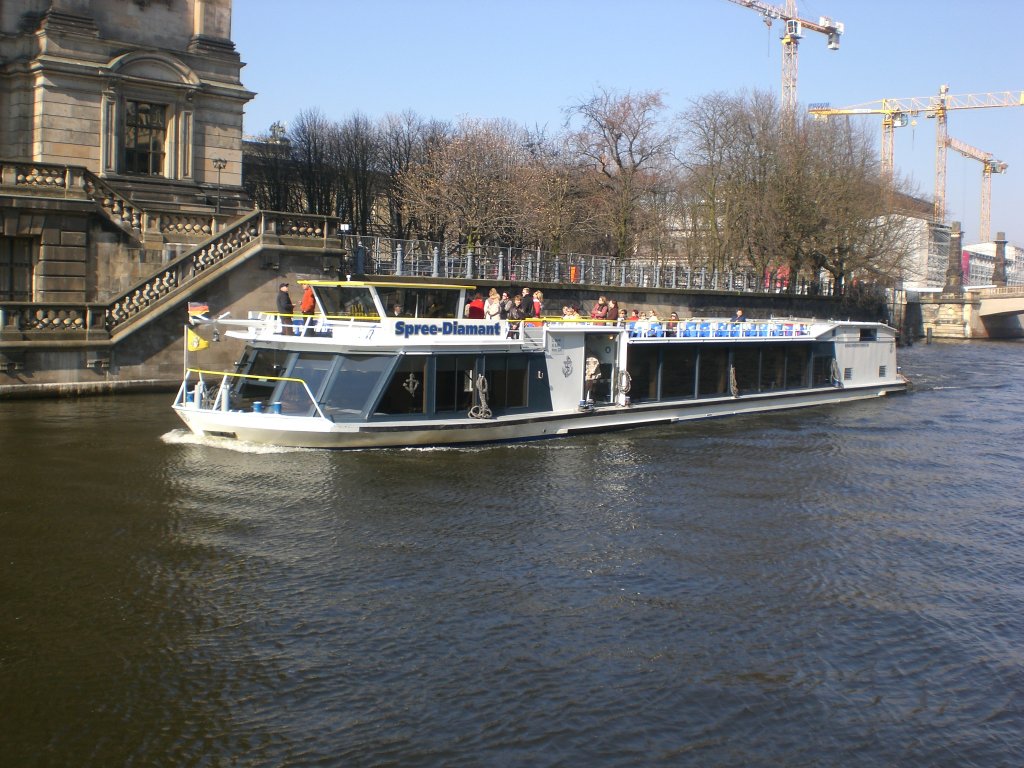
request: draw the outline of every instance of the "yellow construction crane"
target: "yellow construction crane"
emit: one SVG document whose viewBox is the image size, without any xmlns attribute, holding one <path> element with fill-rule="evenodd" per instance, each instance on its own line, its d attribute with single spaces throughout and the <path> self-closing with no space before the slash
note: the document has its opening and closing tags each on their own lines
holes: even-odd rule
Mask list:
<svg viewBox="0 0 1024 768">
<path fill-rule="evenodd" d="M 967 158 L 976 160 L 982 163 L 982 183 L 979 234 L 979 239 L 984 242 L 988 242 L 991 238 L 991 178 L 993 173 L 1004 173 L 1008 167 L 1007 163 L 995 160 L 991 153 L 983 151 L 952 137 L 947 137 L 946 146 Z"/>
<path fill-rule="evenodd" d="M 797 14 L 796 0 L 786 0 L 785 8 L 780 7 L 756 0 L 728 0 L 733 3 L 761 13 L 766 24 L 770 27 L 775 19 L 781 20 L 785 26 L 785 33 L 782 37 L 782 108 L 789 114 L 795 114 L 797 102 L 798 48 L 804 29 L 821 33 L 827 36 L 827 47 L 831 50 L 838 50 L 840 38 L 844 31 L 844 24 L 821 16 L 817 23 L 799 18 Z"/>
<path fill-rule="evenodd" d="M 936 119 L 936 159 L 934 215 L 937 221 L 945 220 L 947 121 L 947 113 L 951 110 L 1024 106 L 1024 91 L 1008 91 L 955 95 L 948 94 L 948 85 L 942 85 L 936 96 L 887 99 L 841 108 L 833 108 L 828 104 L 811 104 L 807 112 L 823 119 L 836 115 L 882 115 L 881 167 L 884 178 L 891 178 L 894 166 L 894 129 L 908 124 L 909 118 L 921 115 Z"/>
</svg>

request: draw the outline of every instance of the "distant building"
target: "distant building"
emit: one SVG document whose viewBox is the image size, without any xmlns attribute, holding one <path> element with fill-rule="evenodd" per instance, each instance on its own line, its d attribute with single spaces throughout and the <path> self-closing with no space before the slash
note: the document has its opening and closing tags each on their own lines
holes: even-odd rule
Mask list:
<svg viewBox="0 0 1024 768">
<path fill-rule="evenodd" d="M 903 288 L 909 292 L 943 288 L 948 262 L 948 255 L 950 239 L 950 229 L 948 225 L 936 223 L 929 216 L 911 217 L 909 223 L 914 234 L 913 239 L 915 246 L 908 263 L 908 269 L 903 282 Z"/>
<path fill-rule="evenodd" d="M 963 246 L 964 258 L 964 286 L 979 286 L 992 284 L 993 276 L 996 246 L 994 242 L 977 243 Z M 1024 250 L 1007 242 L 1005 250 L 1006 286 L 1024 286 Z"/>
<path fill-rule="evenodd" d="M 254 96 L 240 84 L 241 61 L 230 38 L 232 0 L 5 0 L 0 9 L 0 300 L 45 301 L 97 301 L 119 292 L 188 245 L 210 234 L 217 213 L 231 214 L 249 206 L 241 185 L 243 107 Z"/>
</svg>

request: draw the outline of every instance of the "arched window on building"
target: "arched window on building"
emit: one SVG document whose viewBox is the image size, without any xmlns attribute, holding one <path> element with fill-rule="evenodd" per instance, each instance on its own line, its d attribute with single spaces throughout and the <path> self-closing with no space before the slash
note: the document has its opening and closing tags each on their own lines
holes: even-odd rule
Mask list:
<svg viewBox="0 0 1024 768">
<path fill-rule="evenodd" d="M 109 66 L 110 78 L 103 93 L 101 159 L 104 174 L 157 177 L 174 180 L 193 180 L 195 97 L 199 84 L 198 76 L 174 56 L 150 51 L 140 51 L 126 54 L 112 61 Z"/>
<path fill-rule="evenodd" d="M 125 113 L 123 140 L 124 153 L 123 172 L 127 174 L 154 176 L 166 176 L 165 162 L 167 135 L 167 105 L 150 103 L 141 101 L 127 100 L 125 104 Z"/>
</svg>

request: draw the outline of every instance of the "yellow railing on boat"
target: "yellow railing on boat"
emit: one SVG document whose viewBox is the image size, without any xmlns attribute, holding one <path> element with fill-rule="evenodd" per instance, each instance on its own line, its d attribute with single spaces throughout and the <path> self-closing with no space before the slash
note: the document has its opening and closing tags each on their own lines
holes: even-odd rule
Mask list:
<svg viewBox="0 0 1024 768">
<path fill-rule="evenodd" d="M 300 384 L 311 404 L 321 418 L 326 418 L 304 379 L 292 377 L 239 373 L 192 368 L 187 368 L 175 401 L 175 405 L 194 408 L 201 409 L 203 396 L 205 395 L 206 387 L 203 375 L 223 377 L 213 402 L 208 410 L 230 411 L 230 389 L 227 385 L 228 379 L 243 379 Z M 199 379 L 189 398 L 189 379 L 191 374 L 199 374 Z"/>
</svg>

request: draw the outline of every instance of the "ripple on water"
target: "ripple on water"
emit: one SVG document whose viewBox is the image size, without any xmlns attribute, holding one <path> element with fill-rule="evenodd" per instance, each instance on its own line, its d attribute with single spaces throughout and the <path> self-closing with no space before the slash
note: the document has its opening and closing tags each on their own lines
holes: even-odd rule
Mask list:
<svg viewBox="0 0 1024 768">
<path fill-rule="evenodd" d="M 1024 636 L 1024 512 L 1018 424 L 1024 412 L 1019 346 L 936 346 L 911 349 L 903 367 L 921 386 L 908 397 L 523 445 L 357 452 L 285 450 L 195 440 L 176 424 L 164 401 L 128 398 L 0 408 L 0 423 L 19 441 L 0 441 L 0 464 L 8 470 L 0 553 L 4 599 L 0 617 L 0 704 L 6 716 L 5 759 L 12 764 L 112 764 L 689 765 L 1017 765 L 1024 750 L 1020 637 Z M 999 386 L 987 386 L 983 371 L 994 371 Z"/>
</svg>

